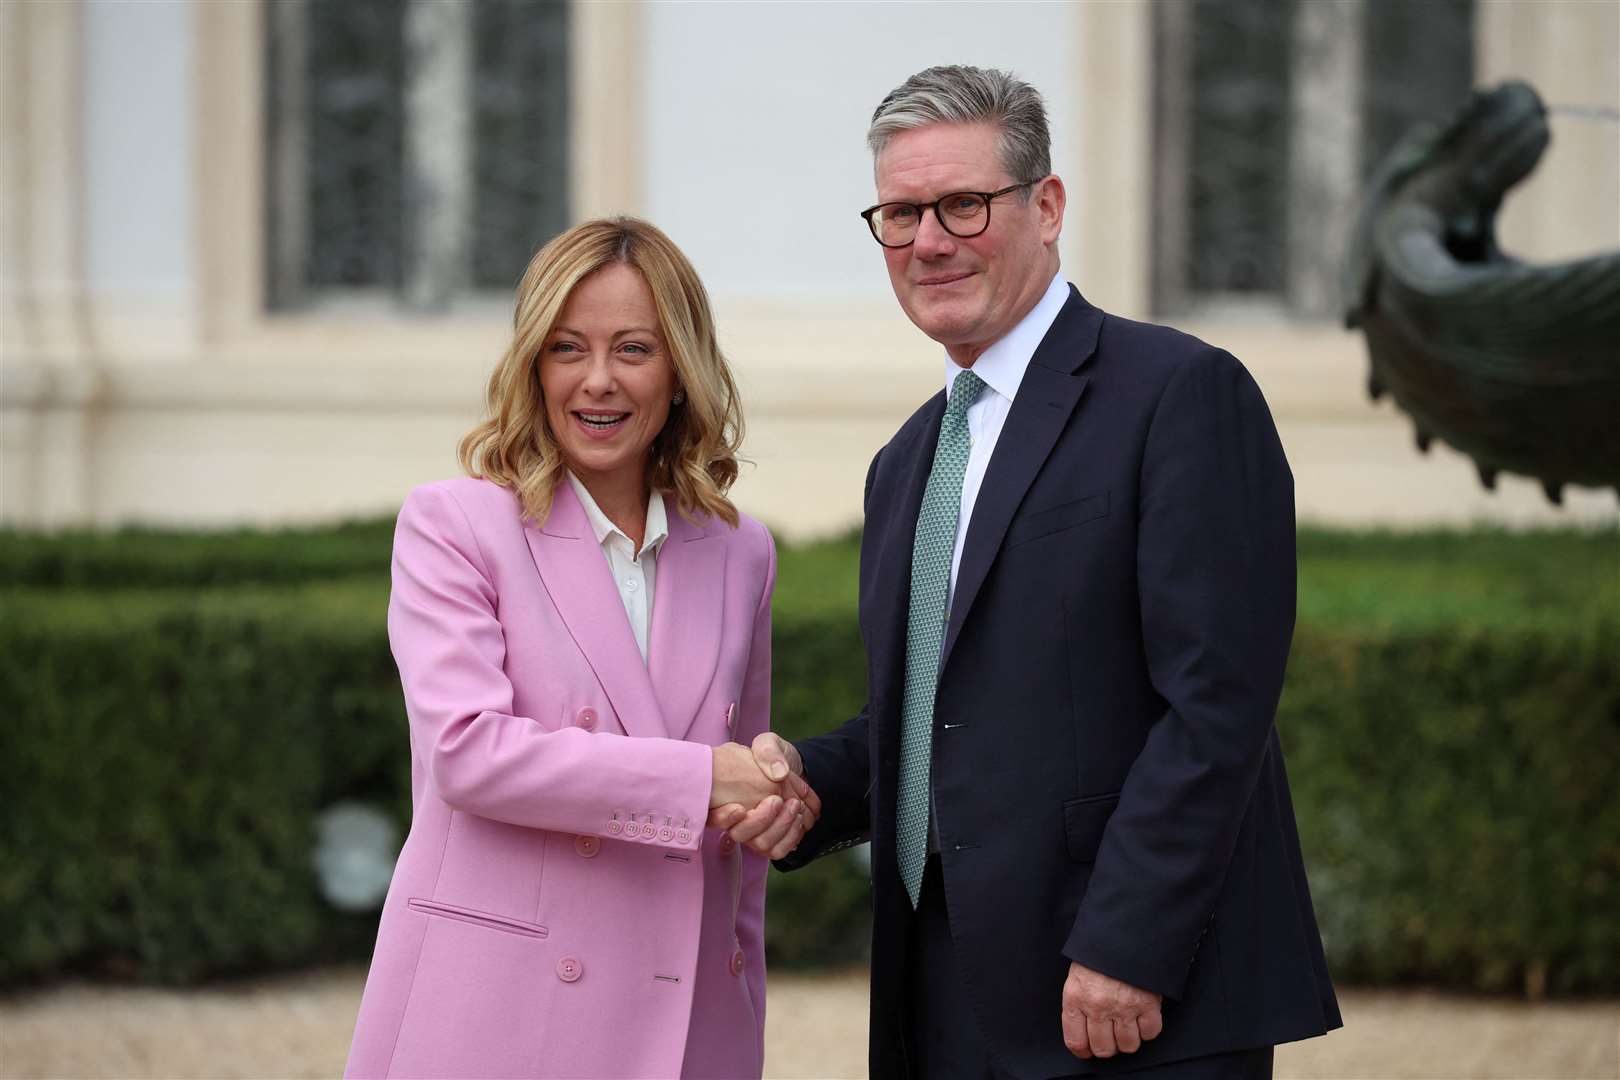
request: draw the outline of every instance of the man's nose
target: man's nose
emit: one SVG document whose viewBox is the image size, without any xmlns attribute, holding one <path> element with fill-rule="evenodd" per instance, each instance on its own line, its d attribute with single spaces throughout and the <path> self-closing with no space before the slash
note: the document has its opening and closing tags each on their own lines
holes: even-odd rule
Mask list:
<svg viewBox="0 0 1620 1080">
<path fill-rule="evenodd" d="M 935 209 L 931 208 L 922 213 L 914 243 L 914 254 L 923 259 L 933 259 L 947 256 L 955 252 L 955 238 L 943 226 Z"/>
</svg>

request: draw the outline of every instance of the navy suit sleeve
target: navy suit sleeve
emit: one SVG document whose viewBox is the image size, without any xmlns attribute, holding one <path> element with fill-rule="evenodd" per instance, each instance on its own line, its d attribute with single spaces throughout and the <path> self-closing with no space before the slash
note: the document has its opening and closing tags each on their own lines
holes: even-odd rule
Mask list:
<svg viewBox="0 0 1620 1080">
<path fill-rule="evenodd" d="M 1249 373 L 1227 353 L 1212 350 L 1190 358 L 1170 378 L 1150 423 L 1141 464 L 1137 570 L 1143 638 L 1151 681 L 1166 705 L 1124 781 L 1118 805 L 1105 831 L 1089 884 L 1064 952 L 1070 959 L 1133 985 L 1177 999 L 1212 915 L 1271 735 L 1293 629 L 1296 582 L 1292 478 L 1270 414 Z"/>
<path fill-rule="evenodd" d="M 822 816 L 793 852 L 774 864 L 781 870 L 796 869 L 821 856 L 867 841 L 870 829 L 869 722 L 867 711 L 864 707 L 859 714 L 834 731 L 795 743 L 805 765 L 805 779 L 822 799 Z"/>
</svg>

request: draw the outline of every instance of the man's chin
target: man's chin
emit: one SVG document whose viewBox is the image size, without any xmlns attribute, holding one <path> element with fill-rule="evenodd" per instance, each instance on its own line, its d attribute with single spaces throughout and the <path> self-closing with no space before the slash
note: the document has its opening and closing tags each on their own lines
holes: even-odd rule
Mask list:
<svg viewBox="0 0 1620 1080">
<path fill-rule="evenodd" d="M 942 344 L 949 345 L 969 340 L 972 336 L 971 331 L 977 324 L 977 318 L 957 305 L 921 305 L 917 309 L 906 312 L 912 321 L 925 335 Z"/>
</svg>

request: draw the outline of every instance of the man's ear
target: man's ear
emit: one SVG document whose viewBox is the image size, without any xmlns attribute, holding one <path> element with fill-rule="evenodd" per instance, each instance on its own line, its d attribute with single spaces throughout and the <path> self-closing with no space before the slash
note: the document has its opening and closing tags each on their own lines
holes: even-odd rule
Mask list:
<svg viewBox="0 0 1620 1080">
<path fill-rule="evenodd" d="M 1060 234 L 1066 205 L 1066 191 L 1062 181 L 1056 174 L 1043 178 L 1035 187 L 1033 197 L 1037 205 L 1042 243 L 1049 245 L 1055 244 Z"/>
</svg>

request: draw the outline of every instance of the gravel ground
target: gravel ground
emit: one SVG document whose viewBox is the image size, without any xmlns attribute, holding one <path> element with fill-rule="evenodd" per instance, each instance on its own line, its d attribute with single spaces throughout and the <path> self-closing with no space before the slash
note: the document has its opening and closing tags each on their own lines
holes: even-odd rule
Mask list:
<svg viewBox="0 0 1620 1080">
<path fill-rule="evenodd" d="M 338 970 L 181 991 L 75 985 L 0 998 L 0 1077 L 324 1077 L 341 1072 L 364 973 Z M 1539 1080 L 1620 1080 L 1620 1001 L 1532 1004 L 1414 992 L 1348 992 L 1340 995 L 1348 1027 L 1327 1037 L 1278 1049 L 1278 1078 L 1357 1080 L 1396 1078 Z M 771 980 L 767 1032 L 767 1078 L 865 1078 L 866 978 L 854 974 L 814 978 L 781 976 Z"/>
</svg>

